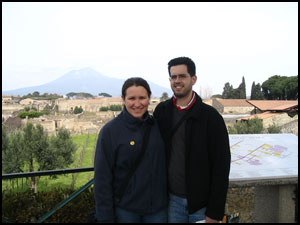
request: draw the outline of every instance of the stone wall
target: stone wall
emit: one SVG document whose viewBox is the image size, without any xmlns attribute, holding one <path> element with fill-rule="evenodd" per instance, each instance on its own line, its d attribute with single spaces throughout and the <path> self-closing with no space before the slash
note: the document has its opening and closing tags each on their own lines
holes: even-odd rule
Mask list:
<svg viewBox="0 0 300 225">
<path fill-rule="evenodd" d="M 288 123 L 281 126 L 281 132 L 284 133 L 292 133 L 298 136 L 298 118 Z"/>
<path fill-rule="evenodd" d="M 218 102 L 216 98 L 213 98 L 212 101 L 212 105 L 219 113 L 223 113 L 224 111 L 224 107 L 219 101 Z"/>
<path fill-rule="evenodd" d="M 104 106 L 117 105 L 122 105 L 123 103 L 122 99 L 120 98 L 108 98 L 102 97 L 104 98 L 88 99 L 74 99 L 70 100 L 62 99 L 56 100 L 55 104 L 58 105 L 58 110 L 62 112 L 69 112 L 75 109 L 76 105 L 78 107 L 82 107 L 84 111 L 91 112 L 99 112 L 100 107 Z"/>
<path fill-rule="evenodd" d="M 12 113 L 16 111 L 22 110 L 24 109 L 24 105 L 16 104 L 2 104 L 2 114 L 5 113 Z"/>
<path fill-rule="evenodd" d="M 227 196 L 225 208 L 225 214 L 228 215 L 232 215 L 238 213 L 239 215 L 239 223 L 254 223 L 254 214 L 253 216 L 254 210 L 254 188 L 253 186 L 251 187 L 229 187 L 227 194 Z"/>
<path fill-rule="evenodd" d="M 237 181 L 230 181 L 227 196 L 225 208 L 225 215 L 239 214 L 239 223 L 292 223 L 296 222 L 296 217 L 298 201 L 296 197 L 298 182 L 298 177 L 290 177 L 281 177 L 270 179 L 264 179 Z"/>
<path fill-rule="evenodd" d="M 72 135 L 78 134 L 89 133 L 98 133 L 102 126 L 117 115 L 118 115 L 118 112 L 114 112 L 108 111 L 110 112 L 98 112 L 90 115 L 78 114 L 77 115 L 69 114 L 54 116 L 44 116 L 37 118 L 30 119 L 26 119 L 22 120 L 23 126 L 29 121 L 35 124 L 41 124 L 45 130 L 50 135 L 55 134 L 56 130 L 62 127 L 66 128 L 70 131 Z"/>
<path fill-rule="evenodd" d="M 248 107 L 245 106 L 241 107 L 224 107 L 223 114 L 248 114 L 252 112 L 254 108 L 255 107 Z"/>
<path fill-rule="evenodd" d="M 295 117 L 291 117 L 286 113 L 278 113 L 278 115 L 275 115 L 271 117 L 267 118 L 266 117 L 263 121 L 263 126 L 267 128 L 268 127 L 272 125 L 281 126 L 282 126 L 296 120 L 298 121 L 298 115 L 293 116 Z"/>
</svg>

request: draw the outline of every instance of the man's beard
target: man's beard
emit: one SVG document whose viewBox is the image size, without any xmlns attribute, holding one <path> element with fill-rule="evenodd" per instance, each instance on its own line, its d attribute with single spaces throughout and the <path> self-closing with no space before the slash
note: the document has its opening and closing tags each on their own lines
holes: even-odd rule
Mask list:
<svg viewBox="0 0 300 225">
<path fill-rule="evenodd" d="M 188 96 L 191 90 L 188 89 L 183 91 L 184 92 L 176 93 L 175 88 L 172 88 L 174 96 L 176 96 L 176 98 L 183 98 Z"/>
<path fill-rule="evenodd" d="M 178 98 L 183 98 L 188 96 L 189 94 L 189 90 L 187 90 L 183 92 L 177 93 L 173 90 L 173 92 L 177 99 Z"/>
</svg>

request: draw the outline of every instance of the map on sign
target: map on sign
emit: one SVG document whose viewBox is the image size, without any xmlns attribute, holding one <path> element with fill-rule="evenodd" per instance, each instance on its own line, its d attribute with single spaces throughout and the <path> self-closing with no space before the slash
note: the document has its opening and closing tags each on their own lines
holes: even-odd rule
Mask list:
<svg viewBox="0 0 300 225">
<path fill-rule="evenodd" d="M 255 179 L 271 177 L 298 176 L 298 137 L 293 134 L 245 134 L 241 135 L 229 135 L 231 154 L 231 160 L 230 179 Z"/>
</svg>

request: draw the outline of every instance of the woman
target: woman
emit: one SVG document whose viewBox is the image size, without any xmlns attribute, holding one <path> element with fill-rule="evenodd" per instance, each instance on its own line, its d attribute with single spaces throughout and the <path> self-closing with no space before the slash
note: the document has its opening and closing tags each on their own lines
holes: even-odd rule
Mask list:
<svg viewBox="0 0 300 225">
<path fill-rule="evenodd" d="M 95 158 L 95 171 L 94 188 L 96 215 L 98 222 L 137 222 L 135 223 L 167 222 L 167 188 L 166 167 L 164 147 L 164 143 L 161 137 L 157 124 L 149 114 L 148 109 L 151 93 L 148 83 L 143 78 L 130 78 L 123 83 L 122 92 L 122 98 L 124 102 L 124 107 L 122 112 L 115 118 L 106 124 L 100 131 L 97 143 Z M 135 161 L 140 152 L 146 127 L 150 125 L 151 127 L 148 144 L 142 159 L 134 174 L 130 179 L 121 200 L 116 199 L 116 194 Z"/>
</svg>

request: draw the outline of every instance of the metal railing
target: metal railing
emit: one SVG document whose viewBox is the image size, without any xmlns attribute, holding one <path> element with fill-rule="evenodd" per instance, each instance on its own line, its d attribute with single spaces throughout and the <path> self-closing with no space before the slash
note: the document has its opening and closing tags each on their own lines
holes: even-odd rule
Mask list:
<svg viewBox="0 0 300 225">
<path fill-rule="evenodd" d="M 56 175 L 63 174 L 75 173 L 88 172 L 94 171 L 94 167 L 87 167 L 85 168 L 78 168 L 68 169 L 52 170 L 46 171 L 28 172 L 20 173 L 2 174 L 2 180 L 8 179 L 21 178 L 27 177 L 42 176 Z M 57 211 L 63 207 L 75 198 L 81 193 L 87 189 L 92 185 L 94 184 L 94 179 L 92 179 L 89 181 L 84 185 L 76 191 L 73 193 L 66 199 L 62 201 L 53 208 L 47 213 L 36 221 L 36 223 L 41 223 L 43 222 Z M 5 218 L 2 218 L 2 223 L 15 223 Z"/>
</svg>

